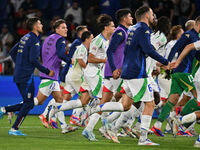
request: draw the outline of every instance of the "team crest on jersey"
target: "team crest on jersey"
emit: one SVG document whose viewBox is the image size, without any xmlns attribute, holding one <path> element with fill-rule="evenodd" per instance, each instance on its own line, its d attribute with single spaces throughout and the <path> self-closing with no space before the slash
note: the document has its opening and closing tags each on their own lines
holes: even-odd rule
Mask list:
<svg viewBox="0 0 200 150">
<path fill-rule="evenodd" d="M 38 42 L 34 45 L 39 46 L 40 46 L 39 42 Z"/>
<path fill-rule="evenodd" d="M 61 43 L 65 44 L 67 42 L 64 41 Z"/>
<path fill-rule="evenodd" d="M 122 32 L 119 32 L 118 35 L 122 36 Z"/>
<path fill-rule="evenodd" d="M 30 98 L 31 98 L 31 93 L 28 93 L 27 97 Z"/>
<path fill-rule="evenodd" d="M 149 30 L 148 30 L 144 33 L 149 34 L 150 34 Z"/>
<path fill-rule="evenodd" d="M 190 36 L 189 34 L 185 34 L 185 35 L 188 39 Z"/>
</svg>

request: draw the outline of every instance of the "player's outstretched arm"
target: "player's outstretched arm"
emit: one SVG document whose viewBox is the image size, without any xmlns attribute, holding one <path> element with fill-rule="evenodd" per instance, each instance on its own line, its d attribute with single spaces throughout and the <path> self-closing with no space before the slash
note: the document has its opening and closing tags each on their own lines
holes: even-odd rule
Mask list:
<svg viewBox="0 0 200 150">
<path fill-rule="evenodd" d="M 195 48 L 194 44 L 193 43 L 188 45 L 187 45 L 179 56 L 177 60 L 174 62 L 170 64 L 170 69 L 177 68 L 182 61 L 187 55 L 190 51 L 194 50 Z"/>
</svg>

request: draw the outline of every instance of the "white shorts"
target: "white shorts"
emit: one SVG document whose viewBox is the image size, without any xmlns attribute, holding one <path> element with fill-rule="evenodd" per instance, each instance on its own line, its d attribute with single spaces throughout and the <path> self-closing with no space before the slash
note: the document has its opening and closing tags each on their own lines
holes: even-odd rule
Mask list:
<svg viewBox="0 0 200 150">
<path fill-rule="evenodd" d="M 154 100 L 153 95 L 153 90 L 149 81 L 149 78 L 144 78 L 140 79 L 136 79 L 126 80 L 124 79 L 123 87 L 127 95 L 135 101 L 133 102 L 137 102 L 141 101 L 145 102 L 149 102 L 153 100 Z"/>
<path fill-rule="evenodd" d="M 76 81 L 66 81 L 66 84 L 64 88 L 65 91 L 71 93 L 72 96 L 76 94 L 77 93 L 79 93 L 80 87 L 82 82 L 78 80 Z"/>
<path fill-rule="evenodd" d="M 109 90 L 113 92 L 113 93 L 120 92 L 123 81 L 121 78 L 115 79 L 112 78 L 108 79 L 104 79 L 104 86 Z"/>
<path fill-rule="evenodd" d="M 60 86 L 58 82 L 59 81 L 56 81 L 48 79 L 42 79 L 40 84 L 39 87 L 40 92 L 44 95 L 48 97 L 53 91 L 60 91 Z"/>
<path fill-rule="evenodd" d="M 151 75 L 150 77 L 149 75 L 149 81 L 151 85 L 154 92 L 159 92 L 159 89 L 157 84 Z"/>
<path fill-rule="evenodd" d="M 170 80 L 166 79 L 163 79 L 161 74 L 160 76 L 159 74 L 158 79 L 158 83 L 160 90 L 160 96 L 164 98 L 168 98 L 169 92 L 170 94 L 171 82 L 171 78 Z"/>
<path fill-rule="evenodd" d="M 84 77 L 84 81 L 81 85 L 81 86 L 84 90 L 88 90 L 88 92 L 92 92 L 93 95 L 99 98 L 102 98 L 102 88 L 103 90 L 102 85 L 102 77 L 101 75 L 97 75 L 93 77 L 85 76 Z"/>
</svg>

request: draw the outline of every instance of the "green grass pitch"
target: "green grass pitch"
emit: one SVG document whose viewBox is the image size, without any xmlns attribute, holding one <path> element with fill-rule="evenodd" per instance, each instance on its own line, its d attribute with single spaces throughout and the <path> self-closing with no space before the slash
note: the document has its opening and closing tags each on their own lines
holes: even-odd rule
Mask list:
<svg viewBox="0 0 200 150">
<path fill-rule="evenodd" d="M 24 133 L 29 135 L 25 137 L 8 136 L 8 132 L 11 127 L 12 126 L 8 123 L 7 116 L 3 116 L 5 117 L 0 121 L 0 150 L 147 150 L 156 150 L 163 149 L 161 150 L 167 149 L 171 150 L 175 149 L 180 150 L 185 150 L 198 149 L 193 147 L 193 145 L 197 137 L 181 137 L 173 138 L 172 135 L 167 135 L 163 138 L 164 137 L 158 137 L 155 135 L 148 135 L 151 140 L 160 144 L 160 146 L 138 146 L 137 144 L 138 140 L 134 138 L 124 137 L 120 137 L 119 139 L 121 143 L 120 144 L 114 143 L 111 141 L 107 140 L 100 135 L 98 129 L 101 125 L 100 121 L 95 128 L 94 132 L 98 141 L 96 142 L 91 142 L 84 138 L 81 134 L 83 128 L 79 128 L 77 131 L 65 134 L 61 134 L 61 129 L 47 129 L 42 126 L 37 116 L 27 116 L 20 129 Z M 195 126 L 197 132 L 198 134 L 200 129 L 199 124 Z M 153 119 L 152 123 L 156 121 Z M 69 118 L 67 117 L 67 123 Z"/>
</svg>

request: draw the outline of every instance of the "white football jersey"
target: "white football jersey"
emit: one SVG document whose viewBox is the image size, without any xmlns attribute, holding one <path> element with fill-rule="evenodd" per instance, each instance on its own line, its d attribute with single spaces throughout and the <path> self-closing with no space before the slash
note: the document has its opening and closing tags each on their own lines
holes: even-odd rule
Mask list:
<svg viewBox="0 0 200 150">
<path fill-rule="evenodd" d="M 81 45 L 77 47 L 77 49 L 74 54 L 73 57 L 74 63 L 71 68 L 70 68 L 66 78 L 67 78 L 67 80 L 75 81 L 80 80 L 81 80 L 82 77 L 84 72 L 84 68 L 82 68 L 79 64 L 77 59 L 81 59 L 86 63 L 87 63 L 88 53 L 86 48 L 83 43 L 82 45 L 81 43 Z"/>
<path fill-rule="evenodd" d="M 107 40 L 102 36 L 104 35 L 100 34 L 96 36 L 92 41 L 90 45 L 89 53 L 93 54 L 96 58 L 103 59 L 105 59 L 107 57 L 106 52 L 108 48 L 109 44 L 109 40 Z M 96 73 L 100 70 L 101 73 L 104 65 L 104 63 L 88 63 L 88 64 L 85 70 L 85 74 L 88 76 L 92 77 L 98 74 Z"/>
</svg>

